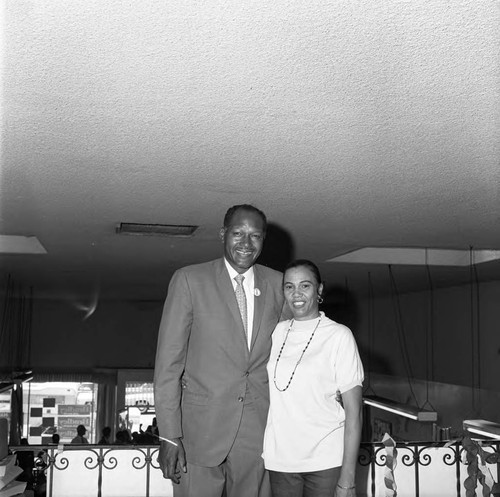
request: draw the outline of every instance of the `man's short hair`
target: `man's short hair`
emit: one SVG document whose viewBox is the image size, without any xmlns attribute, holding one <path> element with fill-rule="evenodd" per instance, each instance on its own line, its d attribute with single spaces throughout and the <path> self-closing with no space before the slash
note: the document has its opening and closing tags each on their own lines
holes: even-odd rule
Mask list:
<svg viewBox="0 0 500 497">
<path fill-rule="evenodd" d="M 230 225 L 233 217 L 235 213 L 239 210 L 244 210 L 248 211 L 253 212 L 259 216 L 260 216 L 263 222 L 264 232 L 268 231 L 267 230 L 267 220 L 266 216 L 264 212 L 252 205 L 248 204 L 241 204 L 230 207 L 224 217 L 224 222 L 223 227 L 227 229 Z"/>
</svg>

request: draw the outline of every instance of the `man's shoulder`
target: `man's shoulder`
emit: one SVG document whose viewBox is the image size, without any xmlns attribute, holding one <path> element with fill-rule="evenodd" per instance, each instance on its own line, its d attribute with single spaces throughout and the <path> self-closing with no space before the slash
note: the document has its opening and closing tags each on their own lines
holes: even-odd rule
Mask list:
<svg viewBox="0 0 500 497">
<path fill-rule="evenodd" d="M 275 270 L 269 267 L 258 264 L 257 263 L 254 267 L 256 271 L 258 271 L 259 275 L 265 279 L 272 281 L 275 281 L 281 283 L 283 275 L 280 271 Z"/>
<path fill-rule="evenodd" d="M 212 272 L 216 269 L 222 267 L 223 263 L 222 258 L 214 260 L 196 264 L 188 265 L 178 269 L 175 273 L 190 275 L 188 276 L 195 275 L 201 275 Z"/>
</svg>

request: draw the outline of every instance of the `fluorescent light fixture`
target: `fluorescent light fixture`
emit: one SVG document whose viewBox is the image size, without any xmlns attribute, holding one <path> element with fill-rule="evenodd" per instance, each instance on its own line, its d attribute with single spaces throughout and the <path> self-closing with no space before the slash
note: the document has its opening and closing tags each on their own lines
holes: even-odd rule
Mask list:
<svg viewBox="0 0 500 497">
<path fill-rule="evenodd" d="M 485 420 L 479 419 L 474 420 L 463 420 L 463 429 L 469 432 L 498 440 L 500 440 L 500 424 Z"/>
<path fill-rule="evenodd" d="M 25 371 L 27 372 L 20 373 L 13 377 L 12 381 L 17 384 L 28 382 L 32 380 L 33 380 L 33 376 L 32 371 Z"/>
<path fill-rule="evenodd" d="M 32 380 L 33 376 L 32 371 L 26 371 L 24 372 L 16 372 L 10 377 L 8 381 L 4 381 L 0 382 L 0 393 L 7 391 L 22 383 L 28 382 Z"/>
<path fill-rule="evenodd" d="M 0 382 L 0 393 L 4 393 L 4 392 L 8 391 L 14 387 L 14 383 L 10 382 Z"/>
<path fill-rule="evenodd" d="M 35 236 L 0 235 L 0 254 L 47 254 L 46 250 Z"/>
<path fill-rule="evenodd" d="M 153 224 L 131 223 L 119 223 L 116 228 L 116 234 L 141 235 L 171 236 L 174 237 L 189 237 L 193 235 L 198 226 L 190 225 L 173 225 Z"/>
<path fill-rule="evenodd" d="M 416 421 L 427 422 L 433 422 L 437 421 L 437 412 L 426 410 L 396 402 L 392 400 L 376 396 L 363 396 L 363 403 L 370 406 L 393 413 L 397 415 L 403 416 Z"/>
<path fill-rule="evenodd" d="M 366 247 L 349 252 L 327 260 L 326 262 L 368 264 L 415 265 L 448 266 L 469 266 L 472 260 L 473 265 L 500 259 L 500 250 L 463 250 L 419 248 L 377 247 Z"/>
</svg>

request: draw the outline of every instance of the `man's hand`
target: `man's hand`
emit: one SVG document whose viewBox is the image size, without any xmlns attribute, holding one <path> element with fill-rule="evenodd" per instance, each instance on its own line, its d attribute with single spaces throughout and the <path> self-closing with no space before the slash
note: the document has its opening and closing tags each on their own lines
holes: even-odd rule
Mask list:
<svg viewBox="0 0 500 497">
<path fill-rule="evenodd" d="M 171 441 L 178 445 L 165 441 L 161 441 L 158 458 L 158 462 L 164 478 L 171 479 L 173 483 L 177 484 L 180 482 L 181 474 L 181 470 L 185 473 L 187 472 L 185 452 L 181 439 L 176 438 Z"/>
</svg>

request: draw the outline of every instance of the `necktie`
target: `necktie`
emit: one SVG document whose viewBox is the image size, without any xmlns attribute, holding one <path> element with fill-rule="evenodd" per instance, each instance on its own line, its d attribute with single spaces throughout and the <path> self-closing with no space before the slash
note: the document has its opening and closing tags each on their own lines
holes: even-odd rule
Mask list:
<svg viewBox="0 0 500 497">
<path fill-rule="evenodd" d="M 248 344 L 248 329 L 247 306 L 247 302 L 245 292 L 242 283 L 245 277 L 239 274 L 234 278 L 237 284 L 236 285 L 235 293 L 243 324 L 246 338 Z"/>
</svg>

